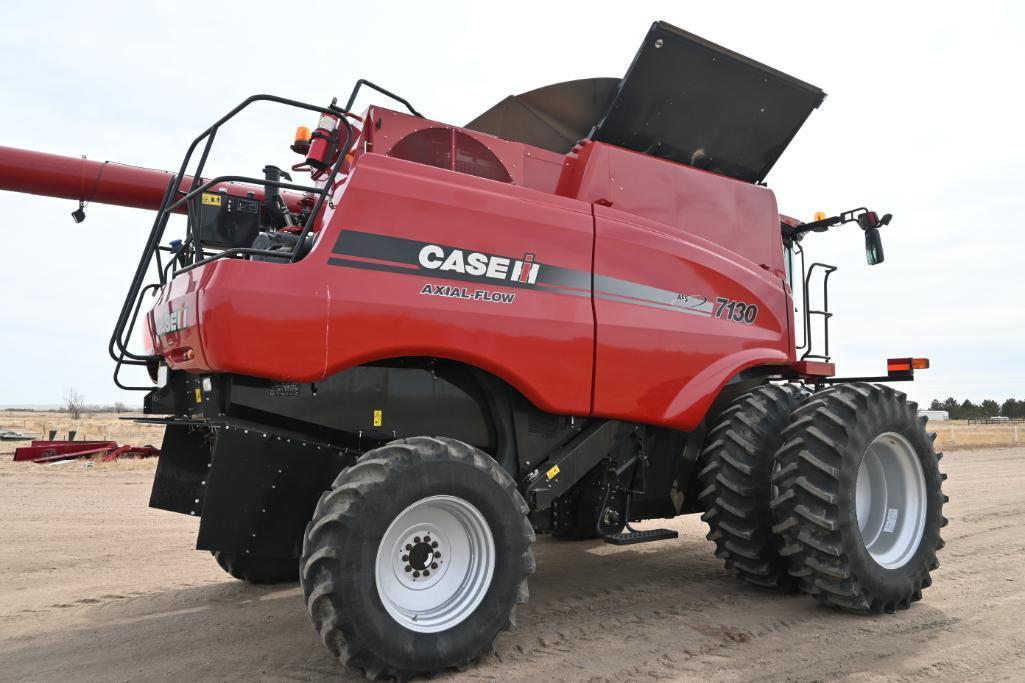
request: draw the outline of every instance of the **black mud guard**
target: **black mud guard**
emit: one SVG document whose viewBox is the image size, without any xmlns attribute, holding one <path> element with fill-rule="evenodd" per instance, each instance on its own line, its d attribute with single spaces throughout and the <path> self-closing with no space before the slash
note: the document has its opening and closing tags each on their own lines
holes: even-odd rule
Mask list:
<svg viewBox="0 0 1025 683">
<path fill-rule="evenodd" d="M 211 462 L 213 431 L 208 427 L 189 424 L 171 424 L 166 426 L 150 498 L 149 507 L 195 516 L 201 515 L 206 482 Z"/>
<path fill-rule="evenodd" d="M 329 447 L 257 429 L 226 426 L 217 429 L 196 549 L 228 551 L 244 555 L 279 557 L 297 557 L 301 550 L 303 533 L 319 498 L 342 469 L 352 463 L 352 457 Z"/>
</svg>

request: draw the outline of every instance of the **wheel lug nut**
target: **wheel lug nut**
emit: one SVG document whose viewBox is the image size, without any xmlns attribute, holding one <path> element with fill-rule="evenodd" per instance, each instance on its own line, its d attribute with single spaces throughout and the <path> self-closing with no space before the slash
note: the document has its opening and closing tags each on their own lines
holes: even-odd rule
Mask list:
<svg viewBox="0 0 1025 683">
<path fill-rule="evenodd" d="M 412 545 L 410 544 L 406 544 L 404 549 L 408 551 L 412 549 Z"/>
<path fill-rule="evenodd" d="M 425 569 L 423 572 L 423 574 L 425 577 L 430 575 L 430 571 Z"/>
<path fill-rule="evenodd" d="M 441 553 L 436 551 L 434 554 L 435 559 L 436 558 L 440 558 L 441 557 Z"/>
<path fill-rule="evenodd" d="M 421 538 L 419 536 L 415 536 L 417 537 L 414 537 L 414 543 L 419 543 L 421 542 Z"/>
<path fill-rule="evenodd" d="M 404 562 L 408 561 L 408 555 L 403 555 L 400 559 Z"/>
<path fill-rule="evenodd" d="M 407 564 L 404 568 L 404 569 L 407 573 L 411 571 L 412 569 L 412 567 L 408 565 Z"/>
<path fill-rule="evenodd" d="M 438 567 L 438 564 L 436 563 L 432 563 L 431 565 L 431 569 L 435 569 L 435 571 Z"/>
<path fill-rule="evenodd" d="M 437 548 L 438 547 L 438 543 L 439 542 L 435 541 L 431 543 L 431 545 L 433 548 Z"/>
<path fill-rule="evenodd" d="M 419 578 L 420 576 L 420 572 L 418 571 L 414 571 L 413 573 L 413 577 L 415 578 Z"/>
<path fill-rule="evenodd" d="M 431 543 L 431 539 L 430 536 L 425 536 L 423 540 L 424 540 L 425 543 Z"/>
</svg>

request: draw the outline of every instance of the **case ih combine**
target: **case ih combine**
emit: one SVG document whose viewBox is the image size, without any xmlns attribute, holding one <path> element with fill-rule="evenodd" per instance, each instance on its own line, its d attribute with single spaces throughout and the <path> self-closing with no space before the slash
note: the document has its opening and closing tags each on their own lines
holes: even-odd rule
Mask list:
<svg viewBox="0 0 1025 683">
<path fill-rule="evenodd" d="M 700 512 L 726 568 L 749 583 L 780 591 L 802 590 L 829 605 L 871 614 L 907 608 L 929 585 L 944 522 L 939 459 L 912 402 L 882 382 L 911 379 L 925 359 L 893 359 L 885 377 L 836 379 L 828 350 L 828 309 L 810 310 L 807 294 L 814 274 L 827 279 L 833 266 L 804 266 L 801 242 L 809 233 L 852 222 L 863 230 L 870 264 L 883 260 L 878 230 L 890 220 L 864 208 L 806 223 L 783 217 L 763 179 L 823 95 L 823 91 L 661 22 L 652 27 L 624 78 L 566 82 L 507 99 L 462 128 L 425 119 L 402 99 L 360 80 L 346 107 L 312 105 L 270 96 L 250 97 L 195 140 L 176 174 L 6 149 L 0 155 L 2 188 L 158 210 L 110 343 L 118 386 L 143 389 L 149 421 L 167 425 L 150 505 L 200 518 L 197 544 L 237 578 L 254 582 L 301 580 L 313 625 L 332 654 L 371 677 L 403 677 L 467 665 L 490 650 L 527 594 L 535 532 L 629 544 L 674 537 L 673 530 L 633 530 L 631 522 Z M 294 107 L 320 116 L 314 131 L 300 129 L 292 149 L 305 159 L 291 169 L 311 176 L 304 186 L 273 165 L 261 177 L 202 177 L 215 136 L 237 112 L 258 101 Z M 349 110 L 364 85 L 404 105 L 407 113 L 375 106 L 358 115 Z M 117 377 L 125 365 L 148 368 L 155 386 L 127 387 Z M 148 353 L 131 352 L 127 344 L 142 310 Z M 811 327 L 824 327 L 822 352 L 813 350 Z M 168 226 L 175 213 L 186 214 L 179 234 Z"/>
</svg>

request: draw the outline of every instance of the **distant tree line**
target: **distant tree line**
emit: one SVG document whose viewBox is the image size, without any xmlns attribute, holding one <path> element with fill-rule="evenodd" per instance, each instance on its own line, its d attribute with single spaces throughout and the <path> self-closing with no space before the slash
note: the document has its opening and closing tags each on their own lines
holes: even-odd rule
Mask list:
<svg viewBox="0 0 1025 683">
<path fill-rule="evenodd" d="M 959 403 L 955 398 L 950 397 L 942 401 L 935 399 L 930 403 L 930 410 L 940 410 L 947 411 L 950 419 L 962 419 L 1003 416 L 1010 418 L 1025 418 L 1025 400 L 1019 400 L 1009 397 L 1002 404 L 990 399 L 984 400 L 978 404 L 966 399 Z"/>
</svg>

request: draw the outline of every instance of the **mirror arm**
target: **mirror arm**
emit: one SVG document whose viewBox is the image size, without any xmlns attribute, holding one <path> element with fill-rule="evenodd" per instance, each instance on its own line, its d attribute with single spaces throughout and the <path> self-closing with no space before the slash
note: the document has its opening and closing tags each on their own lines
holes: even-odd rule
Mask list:
<svg viewBox="0 0 1025 683">
<path fill-rule="evenodd" d="M 783 235 L 790 239 L 809 232 L 823 232 L 834 226 L 853 222 L 858 223 L 861 215 L 871 213 L 865 206 L 843 212 L 839 215 L 801 224 L 795 227 L 781 224 Z M 892 219 L 892 214 L 885 214 L 873 228 L 878 228 L 889 224 Z M 858 224 L 864 230 L 869 229 Z"/>
</svg>

